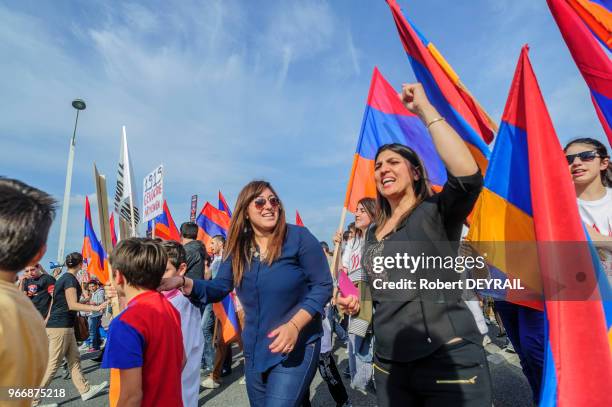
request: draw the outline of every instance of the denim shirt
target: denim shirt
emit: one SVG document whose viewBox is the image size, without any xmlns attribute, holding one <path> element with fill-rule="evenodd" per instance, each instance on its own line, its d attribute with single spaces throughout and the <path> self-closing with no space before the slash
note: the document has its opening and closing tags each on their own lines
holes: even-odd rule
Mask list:
<svg viewBox="0 0 612 407">
<path fill-rule="evenodd" d="M 332 294 L 332 279 L 326 257 L 318 241 L 306 228 L 287 224 L 287 231 L 280 257 L 270 265 L 254 257 L 249 265 L 245 265 L 245 270 L 242 281 L 236 292 L 245 312 L 245 324 L 242 335 L 246 367 L 260 373 L 283 361 L 287 356 L 280 353 L 273 353 L 268 349 L 274 338 L 268 338 L 269 332 L 287 322 L 302 308 L 314 318 L 300 332 L 294 351 L 303 351 L 306 345 L 313 342 L 322 336 L 321 318 L 324 312 L 324 308 Z M 216 277 L 211 280 L 194 280 L 194 285 L 190 296 L 204 303 L 219 302 L 234 288 L 230 256 L 220 266 Z"/>
</svg>

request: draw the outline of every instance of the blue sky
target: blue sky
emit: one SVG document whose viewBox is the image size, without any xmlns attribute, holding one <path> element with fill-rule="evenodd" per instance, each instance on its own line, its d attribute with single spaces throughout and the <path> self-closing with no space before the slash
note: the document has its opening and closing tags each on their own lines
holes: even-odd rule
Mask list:
<svg viewBox="0 0 612 407">
<path fill-rule="evenodd" d="M 166 168 L 165 191 L 173 215 L 178 224 L 188 218 L 191 194 L 199 194 L 200 207 L 207 199 L 216 204 L 217 191 L 221 189 L 232 206 L 241 187 L 255 177 L 271 180 L 283 201 L 292 222 L 297 208 L 305 224 L 322 240 L 328 240 L 337 226 L 373 67 L 377 66 L 395 88 L 414 79 L 387 5 L 383 0 L 289 1 L 149 1 L 145 2 L 61 1 L 0 1 L 0 78 L 0 174 L 21 179 L 62 199 L 68 147 L 74 121 L 71 99 L 85 98 L 88 108 L 80 115 L 66 251 L 81 250 L 85 196 L 94 194 L 93 161 L 107 177 L 109 193 L 113 194 L 122 125 L 126 125 L 137 187 L 142 189 L 142 178 L 162 162 Z M 561 142 L 577 136 L 590 136 L 605 140 L 584 83 L 543 0 L 404 0 L 399 2 L 407 15 L 438 48 L 495 120 L 500 120 L 521 45 L 529 42 L 531 59 Z M 61 208 L 49 237 L 48 261 L 56 258 Z M 91 210 L 97 223 L 95 204 Z"/>
</svg>

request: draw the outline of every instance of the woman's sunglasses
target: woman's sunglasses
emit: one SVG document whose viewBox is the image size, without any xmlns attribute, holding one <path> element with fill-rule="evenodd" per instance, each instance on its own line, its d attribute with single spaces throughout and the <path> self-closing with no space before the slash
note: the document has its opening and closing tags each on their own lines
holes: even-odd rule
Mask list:
<svg viewBox="0 0 612 407">
<path fill-rule="evenodd" d="M 275 198 L 274 196 L 267 199 L 263 197 L 259 197 L 253 201 L 254 204 L 257 210 L 262 210 L 266 204 L 266 202 L 269 202 L 272 207 L 272 208 L 276 208 L 280 205 L 280 201 L 276 196 Z"/>
<path fill-rule="evenodd" d="M 574 161 L 577 156 L 582 162 L 588 162 L 592 161 L 597 157 L 599 156 L 596 151 L 585 151 L 579 153 L 566 155 L 566 157 L 568 164 L 569 165 L 573 164 Z"/>
</svg>

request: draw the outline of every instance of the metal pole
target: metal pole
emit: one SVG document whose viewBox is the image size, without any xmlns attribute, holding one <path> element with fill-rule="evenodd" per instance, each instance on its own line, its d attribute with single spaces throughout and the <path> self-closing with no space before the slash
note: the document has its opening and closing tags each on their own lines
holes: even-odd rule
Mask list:
<svg viewBox="0 0 612 407">
<path fill-rule="evenodd" d="M 64 259 L 65 242 L 66 238 L 70 196 L 72 175 L 75 150 L 75 144 L 76 132 L 79 114 L 79 108 L 77 111 L 73 133 L 70 145 L 65 185 L 64 200 L 63 198 L 62 213 L 59 242 L 57 262 L 61 264 Z"/>
</svg>

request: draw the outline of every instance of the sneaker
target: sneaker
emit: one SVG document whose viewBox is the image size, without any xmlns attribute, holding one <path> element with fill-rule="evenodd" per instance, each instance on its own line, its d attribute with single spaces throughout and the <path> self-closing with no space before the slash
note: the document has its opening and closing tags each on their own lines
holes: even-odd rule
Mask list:
<svg viewBox="0 0 612 407">
<path fill-rule="evenodd" d="M 85 343 L 84 343 L 80 346 L 79 346 L 78 350 L 81 352 L 86 351 L 91 348 L 90 347 L 89 344 Z"/>
<path fill-rule="evenodd" d="M 239 384 L 244 385 L 246 385 L 246 380 L 245 376 L 242 376 L 241 380 L 240 378 Z"/>
<path fill-rule="evenodd" d="M 220 387 L 220 384 L 216 382 L 209 377 L 206 378 L 206 379 L 201 382 L 201 386 L 207 389 L 215 389 Z"/>
<path fill-rule="evenodd" d="M 513 346 L 510 342 L 508 342 L 507 347 L 505 349 L 506 352 L 512 353 L 516 353 L 516 351 Z"/>
<path fill-rule="evenodd" d="M 108 383 L 109 382 L 105 381 L 97 385 L 91 386 L 90 385 L 90 390 L 85 393 L 81 394 L 81 397 L 83 401 L 89 400 L 98 394 L 107 387 Z"/>
</svg>

